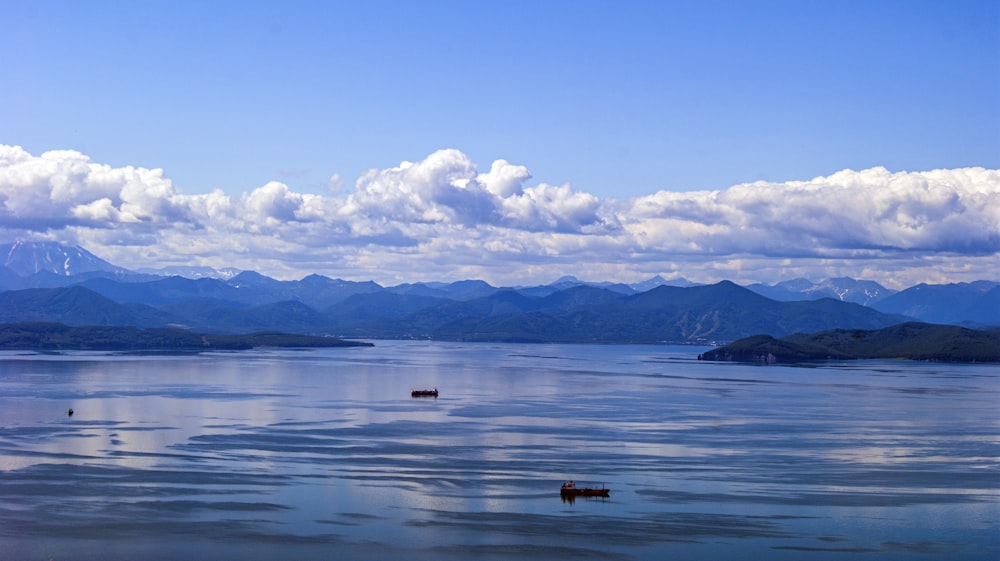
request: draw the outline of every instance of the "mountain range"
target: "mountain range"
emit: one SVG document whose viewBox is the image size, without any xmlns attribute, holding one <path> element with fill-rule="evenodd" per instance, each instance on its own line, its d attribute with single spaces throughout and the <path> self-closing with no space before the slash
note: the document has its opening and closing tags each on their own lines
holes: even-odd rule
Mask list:
<svg viewBox="0 0 1000 561">
<path fill-rule="evenodd" d="M 205 333 L 240 333 L 268 331 L 361 338 L 424 338 L 473 341 L 598 342 L 662 342 L 715 343 L 763 333 L 776 337 L 834 329 L 879 329 L 911 320 L 979 326 L 1000 325 L 1000 283 L 989 281 L 943 285 L 919 285 L 896 293 L 871 281 L 838 278 L 819 282 L 797 279 L 773 285 L 740 286 L 728 281 L 703 286 L 686 280 L 655 277 L 638 284 L 593 283 L 566 276 L 548 285 L 524 287 L 495 287 L 477 279 L 446 283 L 416 283 L 385 287 L 371 281 L 351 281 L 312 275 L 296 281 L 279 281 L 249 270 L 193 268 L 189 277 L 160 275 L 154 270 L 130 271 L 102 260 L 84 249 L 45 242 L 19 242 L 0 246 L 0 323 L 57 322 L 69 325 L 116 325 L 148 328 L 179 327 Z"/>
</svg>

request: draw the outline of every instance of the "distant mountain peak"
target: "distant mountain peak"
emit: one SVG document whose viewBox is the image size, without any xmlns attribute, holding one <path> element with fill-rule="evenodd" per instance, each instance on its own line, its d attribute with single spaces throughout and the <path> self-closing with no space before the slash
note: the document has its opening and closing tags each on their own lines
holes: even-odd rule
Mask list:
<svg viewBox="0 0 1000 561">
<path fill-rule="evenodd" d="M 817 284 L 805 278 L 800 277 L 798 278 L 792 279 L 780 282 L 775 285 L 774 286 L 783 288 L 795 292 L 804 292 L 814 288 Z"/>
<path fill-rule="evenodd" d="M 281 282 L 254 271 L 242 271 L 237 275 L 228 280 L 227 284 L 237 288 L 256 287 L 267 285 L 275 285 Z"/>
<path fill-rule="evenodd" d="M 636 292 L 641 293 L 661 286 L 682 287 L 687 287 L 698 286 L 698 283 L 695 283 L 683 277 L 678 276 L 667 279 L 660 275 L 657 275 L 649 279 L 628 285 Z"/>
<path fill-rule="evenodd" d="M 66 246 L 56 242 L 19 240 L 11 244 L 0 245 L 0 255 L 4 259 L 2 264 L 20 276 L 25 277 L 41 273 L 49 273 L 61 276 L 69 276 L 98 271 L 120 274 L 129 272 L 96 256 L 80 246 Z"/>
<path fill-rule="evenodd" d="M 586 284 L 576 277 L 571 275 L 565 275 L 550 283 L 550 286 L 577 285 Z"/>
<path fill-rule="evenodd" d="M 335 281 L 329 277 L 315 273 L 306 276 L 302 278 L 300 282 L 305 283 L 331 283 Z"/>
<path fill-rule="evenodd" d="M 241 270 L 235 268 L 227 267 L 219 269 L 208 266 L 202 266 L 192 265 L 190 266 L 174 266 L 159 268 L 146 268 L 138 269 L 136 272 L 164 277 L 178 276 L 190 279 L 212 278 L 225 281 L 233 278 L 239 274 Z"/>
<path fill-rule="evenodd" d="M 871 305 L 895 293 L 895 291 L 888 289 L 873 281 L 867 280 L 858 280 L 848 277 L 837 277 L 814 282 L 804 278 L 798 278 L 780 282 L 774 285 L 755 284 L 748 287 L 752 290 L 770 298 L 782 301 L 828 298 L 865 305 Z"/>
</svg>

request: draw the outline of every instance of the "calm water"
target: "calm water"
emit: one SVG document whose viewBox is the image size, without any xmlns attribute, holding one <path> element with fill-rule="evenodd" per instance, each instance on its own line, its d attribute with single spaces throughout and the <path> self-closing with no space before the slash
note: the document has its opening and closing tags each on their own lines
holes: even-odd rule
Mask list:
<svg viewBox="0 0 1000 561">
<path fill-rule="evenodd" d="M 815 368 L 764 367 L 696 362 L 697 347 L 448 344 L 381 341 L 373 348 L 307 351 L 262 351 L 185 356 L 133 356 L 92 353 L 0 355 L 0 558 L 13 560 L 418 559 L 1000 559 L 1000 367 L 879 361 L 828 364 Z M 560 500 L 559 484 L 567 479 L 612 489 L 609 499 Z M 438 387 L 439 399 L 412 399 L 410 389 Z"/>
</svg>

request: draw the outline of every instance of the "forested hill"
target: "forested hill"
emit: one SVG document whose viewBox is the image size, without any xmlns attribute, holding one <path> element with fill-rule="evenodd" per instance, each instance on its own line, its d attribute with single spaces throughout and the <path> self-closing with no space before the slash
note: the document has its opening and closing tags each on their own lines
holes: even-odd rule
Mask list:
<svg viewBox="0 0 1000 561">
<path fill-rule="evenodd" d="M 759 335 L 741 339 L 702 354 L 699 358 L 704 360 L 773 363 L 787 363 L 834 359 L 905 359 L 950 362 L 1000 362 L 1000 330 L 975 330 L 949 325 L 939 325 L 911 322 L 875 330 L 855 330 L 835 329 L 812 334 L 796 334 L 777 339 L 768 335 Z"/>
<path fill-rule="evenodd" d="M 373 346 L 369 343 L 343 340 L 334 338 L 279 333 L 223 334 L 202 334 L 174 328 L 160 328 L 142 329 L 124 326 L 82 326 L 74 327 L 52 323 L 22 323 L 18 324 L 0 324 L 0 350 L 116 350 L 139 351 L 173 350 L 178 351 L 239 350 L 261 347 L 334 347 Z"/>
</svg>

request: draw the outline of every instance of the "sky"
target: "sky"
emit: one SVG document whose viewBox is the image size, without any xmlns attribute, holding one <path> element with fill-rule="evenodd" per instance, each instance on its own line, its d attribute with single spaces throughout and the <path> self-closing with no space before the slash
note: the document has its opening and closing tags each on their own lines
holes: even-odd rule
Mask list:
<svg viewBox="0 0 1000 561">
<path fill-rule="evenodd" d="M 657 275 L 703 281 L 763 282 L 853 276 L 895 287 L 1000 277 L 1000 1 L 583 1 L 159 2 L 0 1 L 0 240 L 36 239 L 80 245 L 118 265 L 133 268 L 197 265 L 251 269 L 285 280 L 312 274 L 389 283 L 480 278 L 498 285 L 550 282 L 563 275 L 633 283 Z"/>
</svg>

